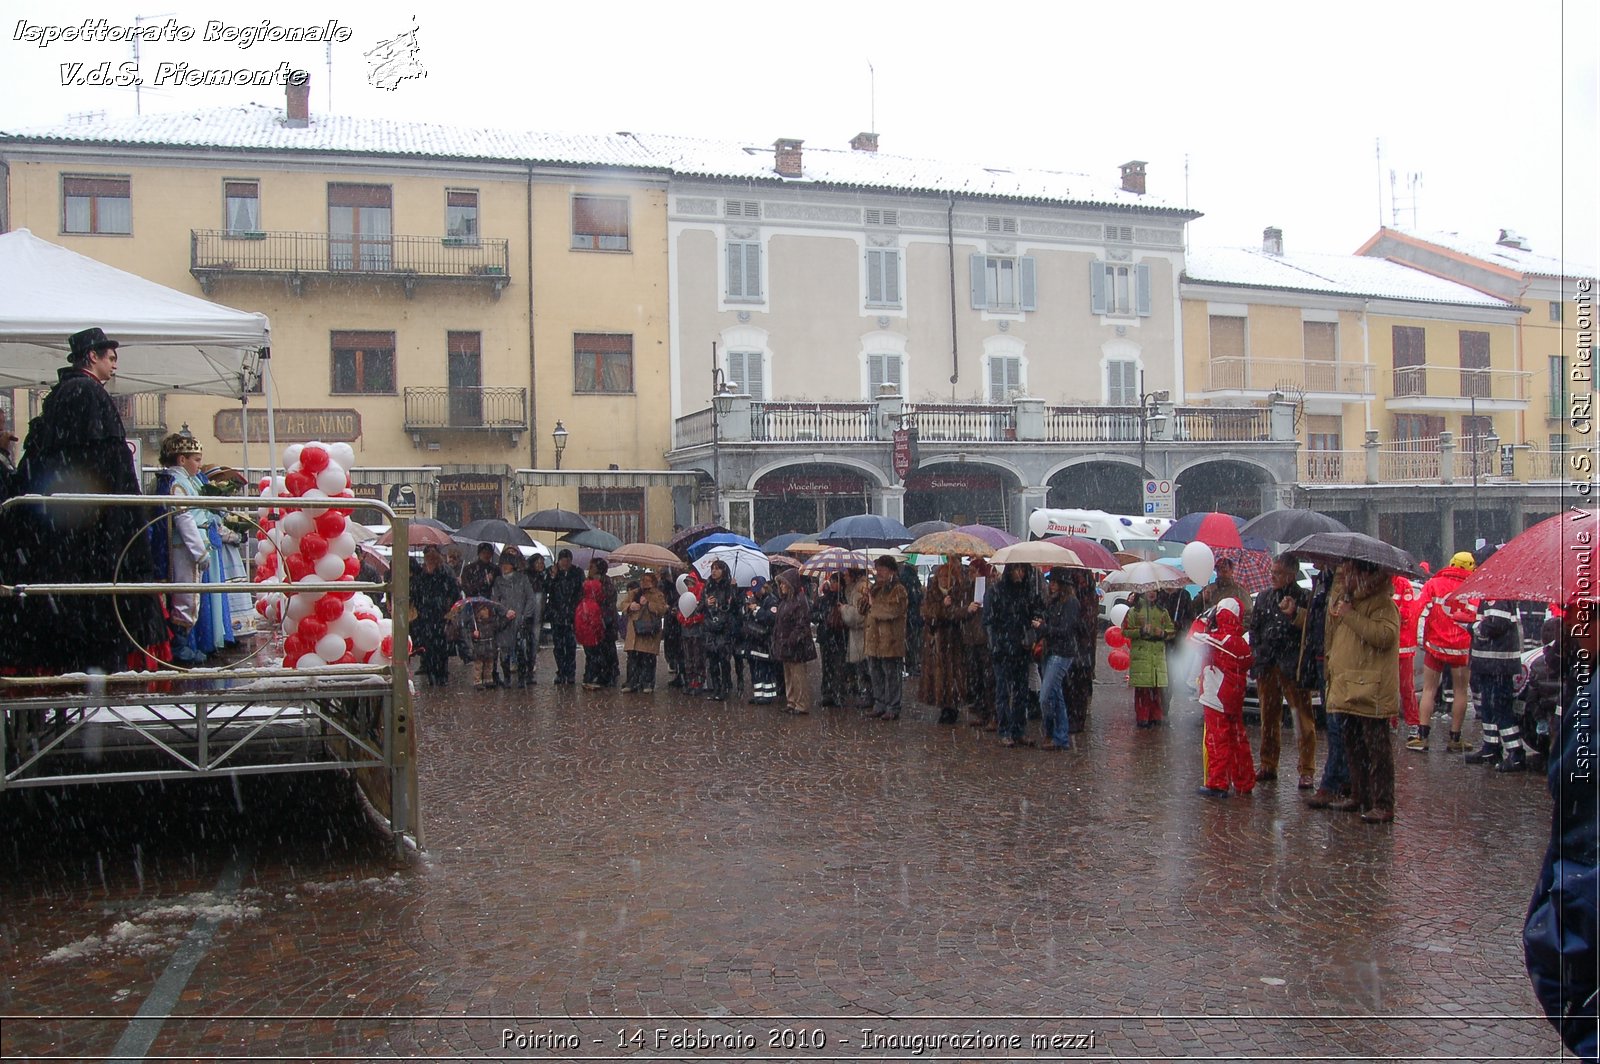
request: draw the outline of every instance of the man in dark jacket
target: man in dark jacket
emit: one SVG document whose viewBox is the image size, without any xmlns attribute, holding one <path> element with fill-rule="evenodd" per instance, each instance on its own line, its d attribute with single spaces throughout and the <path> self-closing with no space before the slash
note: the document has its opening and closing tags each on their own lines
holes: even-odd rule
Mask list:
<svg viewBox="0 0 1600 1064">
<path fill-rule="evenodd" d="M 1255 596 L 1249 619 L 1248 634 L 1255 661 L 1254 672 L 1257 681 L 1261 721 L 1261 744 L 1256 778 L 1258 782 L 1276 780 L 1281 747 L 1282 707 L 1286 699 L 1294 714 L 1297 737 L 1298 788 L 1306 790 L 1312 789 L 1316 741 L 1315 719 L 1311 709 L 1309 692 L 1298 684 L 1296 674 L 1302 650 L 1304 631 L 1308 617 L 1309 595 L 1297 584 L 1298 566 L 1295 558 L 1285 553 L 1274 560 L 1271 571 L 1272 585 Z"/>
<path fill-rule="evenodd" d="M 1597 647 L 1595 603 L 1569 604 L 1563 649 L 1570 675 L 1577 683 L 1576 694 L 1558 717 L 1550 754 L 1549 789 L 1554 800 L 1550 840 L 1525 922 L 1523 935 L 1525 962 L 1537 998 L 1567 1048 L 1585 1062 L 1597 1060 L 1597 1008 L 1600 992 L 1600 824 L 1597 820 L 1600 802 L 1595 766 L 1596 704 L 1600 697 L 1600 676 L 1593 672 Z"/>
<path fill-rule="evenodd" d="M 558 555 L 556 567 L 547 574 L 546 603 L 546 614 L 550 621 L 552 646 L 557 666 L 556 685 L 573 685 L 576 681 L 576 640 L 574 627 L 576 611 L 581 600 L 584 576 L 572 563 L 572 552 L 563 548 Z"/>
<path fill-rule="evenodd" d="M 1001 743 L 1005 746 L 1036 745 L 1025 735 L 1028 701 L 1027 669 L 1031 666 L 1031 648 L 1034 634 L 1033 621 L 1043 617 L 1042 602 L 1035 588 L 1031 570 L 1025 565 L 1007 565 L 999 584 L 990 588 L 984 607 L 985 623 L 989 633 L 995 683 L 995 701 Z"/>
<path fill-rule="evenodd" d="M 1482 732 L 1482 744 L 1478 750 L 1466 755 L 1467 763 L 1492 763 L 1500 772 L 1519 772 L 1525 769 L 1524 750 L 1512 703 L 1512 681 L 1520 668 L 1522 640 L 1520 618 L 1515 602 L 1508 600 L 1490 600 L 1481 604 L 1474 627 L 1471 649 L 1471 675 L 1478 694 L 1478 709 Z"/>
</svg>

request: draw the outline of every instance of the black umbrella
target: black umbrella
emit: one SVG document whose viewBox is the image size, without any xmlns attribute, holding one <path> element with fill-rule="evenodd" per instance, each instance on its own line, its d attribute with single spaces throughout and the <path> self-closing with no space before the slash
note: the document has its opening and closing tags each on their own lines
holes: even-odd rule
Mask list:
<svg viewBox="0 0 1600 1064">
<path fill-rule="evenodd" d="M 1241 537 L 1250 536 L 1280 543 L 1290 543 L 1316 533 L 1324 532 L 1339 533 L 1351 531 L 1342 522 L 1314 510 L 1294 508 L 1279 508 L 1264 513 L 1247 521 L 1239 530 Z"/>
<path fill-rule="evenodd" d="M 504 545 L 525 546 L 533 547 L 534 541 L 523 529 L 500 518 L 478 519 L 464 525 L 453 536 L 458 542 L 469 544 L 488 542 Z"/>
<path fill-rule="evenodd" d="M 427 517 L 418 517 L 410 519 L 412 527 L 419 526 L 430 527 L 448 533 L 452 533 L 456 530 L 439 520 Z"/>
<path fill-rule="evenodd" d="M 595 528 L 585 531 L 571 533 L 563 537 L 562 542 L 607 552 L 614 550 L 623 545 L 620 538 L 609 532 L 602 529 Z"/>
<path fill-rule="evenodd" d="M 676 554 L 683 555 L 689 545 L 710 534 L 731 532 L 728 528 L 716 523 L 705 523 L 691 526 L 678 532 L 665 544 L 666 548 Z"/>
<path fill-rule="evenodd" d="M 817 534 L 816 541 L 826 545 L 855 550 L 870 548 L 893 548 L 911 541 L 912 537 L 905 526 L 889 518 L 874 514 L 862 514 L 839 519 Z"/>
<path fill-rule="evenodd" d="M 578 532 L 591 530 L 593 526 L 578 513 L 557 508 L 543 510 L 527 515 L 517 522 L 521 528 L 531 530 L 561 532 Z"/>
<path fill-rule="evenodd" d="M 1317 532 L 1297 541 L 1287 548 L 1288 552 L 1298 555 L 1331 559 L 1368 562 L 1389 570 L 1403 574 L 1414 574 L 1417 570 L 1416 561 L 1409 553 L 1388 543 L 1360 533 L 1348 532 Z"/>
</svg>

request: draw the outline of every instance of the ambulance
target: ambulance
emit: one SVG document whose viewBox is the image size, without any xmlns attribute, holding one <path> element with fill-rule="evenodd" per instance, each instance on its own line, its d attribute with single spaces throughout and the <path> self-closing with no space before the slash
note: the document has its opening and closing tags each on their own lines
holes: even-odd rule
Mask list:
<svg viewBox="0 0 1600 1064">
<path fill-rule="evenodd" d="M 1112 552 L 1125 551 L 1151 558 L 1172 554 L 1171 545 L 1157 543 L 1158 537 L 1172 525 L 1171 519 L 1108 513 L 1102 510 L 1038 508 L 1031 513 L 1028 526 L 1033 539 L 1044 539 L 1068 535 L 1095 540 Z"/>
</svg>

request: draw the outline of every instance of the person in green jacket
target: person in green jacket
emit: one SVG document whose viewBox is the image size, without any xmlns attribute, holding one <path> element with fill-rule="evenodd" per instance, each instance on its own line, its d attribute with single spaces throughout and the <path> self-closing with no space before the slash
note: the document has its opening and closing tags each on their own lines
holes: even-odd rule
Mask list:
<svg viewBox="0 0 1600 1064">
<path fill-rule="evenodd" d="M 1132 598 L 1121 628 L 1129 641 L 1129 683 L 1134 688 L 1137 728 L 1144 729 L 1160 726 L 1163 722 L 1162 695 L 1168 683 L 1166 646 L 1176 638 L 1176 627 L 1169 613 L 1155 602 L 1153 594 L 1137 593 Z"/>
</svg>

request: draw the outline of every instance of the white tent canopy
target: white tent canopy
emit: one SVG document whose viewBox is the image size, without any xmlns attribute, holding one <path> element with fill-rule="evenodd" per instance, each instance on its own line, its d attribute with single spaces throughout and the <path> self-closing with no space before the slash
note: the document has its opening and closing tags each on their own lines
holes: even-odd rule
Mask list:
<svg viewBox="0 0 1600 1064">
<path fill-rule="evenodd" d="M 23 229 L 0 235 L 0 387 L 52 387 L 66 361 L 68 335 L 96 325 L 120 343 L 118 372 L 110 390 L 117 394 L 153 391 L 238 396 L 243 394 L 245 361 L 255 351 L 269 346 L 268 320 L 263 314 L 240 311 L 174 290 L 45 241 Z"/>
</svg>

